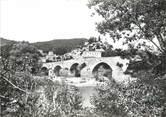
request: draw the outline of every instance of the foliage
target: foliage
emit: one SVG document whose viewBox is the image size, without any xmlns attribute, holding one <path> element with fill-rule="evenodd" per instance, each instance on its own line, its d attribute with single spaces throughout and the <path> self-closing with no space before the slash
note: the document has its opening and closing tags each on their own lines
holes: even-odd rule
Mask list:
<svg viewBox="0 0 166 117">
<path fill-rule="evenodd" d="M 92 44 L 93 42 L 97 42 L 97 38 L 95 37 L 90 37 L 88 41 L 89 44 Z"/>
<path fill-rule="evenodd" d="M 13 66 L 16 70 L 23 71 L 27 71 L 33 74 L 37 73 L 40 67 L 41 67 L 38 61 L 40 56 L 41 56 L 37 49 L 38 48 L 36 48 L 27 42 L 20 42 L 20 43 L 13 45 L 11 52 L 10 50 L 10 55 L 11 61 L 14 61 L 15 62 L 15 66 Z"/>
<path fill-rule="evenodd" d="M 94 105 L 95 109 L 94 108 L 95 112 L 96 113 L 102 117 L 108 117 L 116 115 L 118 116 L 119 115 L 126 115 L 127 113 L 125 109 L 125 105 L 122 101 L 122 96 L 120 90 L 119 92 L 119 87 L 116 85 L 118 84 L 112 83 L 112 86 L 111 84 L 107 84 L 107 86 L 103 84 L 104 85 L 99 85 L 97 89 L 96 88 L 97 94 L 94 95 L 92 99 L 92 104 Z"/>
<path fill-rule="evenodd" d="M 110 57 L 115 56 L 119 56 L 123 58 L 127 58 L 128 59 L 136 55 L 138 51 L 137 49 L 126 49 L 128 50 L 117 49 L 113 50 L 112 48 L 109 48 L 103 52 L 102 55 L 104 57 Z"/>
<path fill-rule="evenodd" d="M 127 86 L 123 86 L 115 85 L 116 89 L 112 84 L 108 84 L 106 90 L 101 88 L 103 90 L 98 89 L 99 93 L 94 99 L 94 104 L 97 111 L 101 112 L 103 116 L 111 116 L 114 114 L 124 116 L 156 116 L 160 116 L 165 117 L 165 96 L 165 85 L 162 83 L 165 83 L 166 65 L 166 29 L 166 0 L 91 0 L 89 4 L 89 8 L 94 8 L 99 15 L 103 17 L 103 22 L 98 23 L 97 27 L 98 31 L 102 34 L 109 34 L 111 38 L 115 41 L 122 39 L 125 39 L 125 43 L 129 44 L 134 41 L 148 41 L 158 48 L 161 54 L 156 55 L 148 51 L 142 52 L 136 51 L 136 55 L 137 55 L 142 59 L 139 61 L 135 60 L 131 61 L 128 69 L 133 70 L 133 72 L 137 78 L 137 80 L 128 84 Z M 125 55 L 128 53 L 129 56 L 131 56 L 130 52 L 134 50 L 133 46 Z M 145 42 L 144 44 L 139 43 L 138 46 L 145 46 Z M 120 104 L 125 108 L 120 108 Z M 158 42 L 154 41 L 155 38 Z M 122 54 L 123 56 L 123 52 L 119 52 Z M 112 113 L 116 111 L 118 113 Z M 133 60 L 134 56 L 131 57 Z M 123 113 L 122 115 L 119 113 Z"/>
<path fill-rule="evenodd" d="M 13 73 L 15 72 L 26 71 L 31 73 L 32 74 L 36 74 L 38 71 L 40 67 L 40 65 L 38 61 L 39 59 L 40 54 L 35 47 L 31 46 L 28 42 L 21 42 L 19 43 L 6 45 L 2 47 L 1 48 L 1 65 L 2 63 L 1 69 L 2 71 L 7 72 Z"/>
<path fill-rule="evenodd" d="M 78 89 L 76 87 L 72 86 L 70 86 L 64 83 L 60 84 L 51 80 L 46 80 L 47 84 L 46 82 L 44 90 L 44 95 L 45 99 L 43 98 L 40 103 L 41 103 L 42 107 L 42 108 L 39 109 L 41 113 L 40 116 L 42 117 L 46 116 L 53 117 L 57 116 L 58 117 L 74 117 L 78 115 L 80 113 L 82 113 L 82 98 L 80 94 Z"/>
<path fill-rule="evenodd" d="M 54 82 L 50 79 L 45 79 L 45 84 L 44 82 L 45 85 L 44 92 L 47 100 L 51 103 L 52 103 L 54 99 L 53 99 L 56 91 L 58 88 L 59 86 L 60 88 L 60 84 L 58 82 Z"/>
<path fill-rule="evenodd" d="M 102 117 L 110 117 L 114 116 L 125 117 L 131 117 L 154 116 L 161 116 L 162 112 L 164 111 L 163 108 L 163 103 L 165 96 L 163 92 L 159 89 L 157 85 L 153 85 L 147 84 L 141 81 L 142 80 L 136 80 L 138 81 L 133 81 L 131 82 L 127 85 L 120 84 L 113 81 L 107 83 L 103 85 L 98 86 L 96 95 L 94 95 L 92 102 L 94 104 L 95 108 L 95 113 L 101 114 L 99 115 Z"/>
<path fill-rule="evenodd" d="M 166 59 L 164 53 L 157 55 L 154 54 L 154 53 L 147 51 L 140 53 L 139 54 L 141 60 L 137 61 L 135 60 L 131 61 L 127 69 L 128 72 L 128 70 L 131 71 L 131 70 L 133 71 L 129 73 L 134 77 L 138 78 L 138 79 L 137 83 L 143 84 L 144 87 L 144 85 L 146 86 L 145 88 L 149 87 L 154 90 L 153 91 L 149 97 L 153 98 L 156 103 L 157 100 L 159 104 L 160 102 L 160 106 L 158 106 L 164 110 L 158 110 L 158 113 L 159 111 L 161 115 L 160 116 L 164 117 L 166 114 L 163 114 L 166 112 L 164 108 L 165 108 L 166 100 L 166 94 L 165 85 L 162 83 L 166 83 L 165 75 L 166 73 L 166 65 L 163 59 Z M 153 92 L 157 92 L 160 91 L 160 93 L 155 93 Z M 157 96 L 161 96 L 160 97 L 156 99 Z M 145 90 L 140 87 L 142 90 L 143 91 Z M 140 94 L 144 96 L 146 94 Z M 135 84 L 136 87 L 138 85 L 136 84 Z M 146 88 L 145 91 L 147 90 Z M 148 104 L 151 105 L 153 104 Z"/>
<path fill-rule="evenodd" d="M 97 27 L 98 31 L 102 34 L 109 34 L 112 38 L 115 42 L 115 40 L 119 40 L 121 38 L 126 39 L 126 43 L 128 43 L 135 40 L 146 40 L 151 42 L 162 52 L 164 52 L 166 48 L 166 1 L 164 0 L 91 0 L 89 4 L 89 8 L 94 8 L 97 13 L 101 16 L 103 17 L 103 21 L 99 23 L 98 23 Z M 153 39 L 155 38 L 159 41 L 159 46 Z"/>
<path fill-rule="evenodd" d="M 1 61 L 0 71 L 1 69 L 0 83 L 1 83 L 0 87 L 1 109 L 1 115 L 8 117 L 43 117 L 47 116 L 51 117 L 56 116 L 60 117 L 61 116 L 67 116 L 71 117 L 72 116 L 76 116 L 81 111 L 82 107 L 82 98 L 77 88 L 73 86 L 69 86 L 65 84 L 61 85 L 57 82 L 52 81 L 51 79 L 41 78 L 34 76 L 38 71 L 40 69 L 40 65 L 38 61 L 40 55 L 35 47 L 34 47 L 27 42 L 21 42 L 15 44 L 7 45 L 3 46 L 2 49 L 0 63 Z M 31 71 L 31 68 L 35 68 L 36 72 L 35 73 Z"/>
<path fill-rule="evenodd" d="M 15 41 L 2 38 L 1 36 L 0 38 L 0 47 L 4 46 L 9 44 L 16 43 Z"/>
<path fill-rule="evenodd" d="M 79 92 L 78 88 L 77 88 L 74 86 L 69 86 L 65 84 L 62 84 L 62 88 L 58 91 L 57 96 L 55 99 L 56 104 L 57 102 L 58 107 L 60 107 L 60 111 L 66 115 L 64 116 L 70 117 L 77 116 L 77 115 L 82 108 L 82 98 Z"/>
<path fill-rule="evenodd" d="M 135 58 L 135 60 L 133 56 L 133 60 L 131 60 L 129 64 L 125 73 L 127 73 L 127 72 L 132 75 L 135 74 L 134 78 L 135 77 L 139 77 L 139 75 L 137 75 L 139 71 L 146 71 L 151 70 L 151 74 L 158 75 L 164 76 L 162 75 L 166 74 L 166 63 L 165 61 L 166 57 L 165 53 L 157 55 L 156 54 L 149 51 L 138 51 L 137 53 L 137 57 L 139 58 Z M 140 60 L 137 60 L 138 59 Z"/>
<path fill-rule="evenodd" d="M 14 114 L 18 113 L 20 117 L 21 116 L 29 116 L 32 114 L 32 110 L 36 107 L 32 107 L 31 103 L 36 101 L 37 95 L 33 95 L 37 87 L 37 82 L 33 77 L 32 75 L 37 73 L 38 69 L 40 68 L 40 64 L 38 64 L 39 56 L 40 56 L 36 48 L 32 46 L 27 42 L 19 42 L 21 43 L 16 43 L 2 46 L 1 49 L 1 53 L 0 64 L 1 62 L 0 71 L 0 83 L 1 83 L 0 87 L 1 109 L 2 113 L 5 114 L 9 113 L 9 114 L 13 113 Z M 35 69 L 35 72 L 31 70 L 33 69 L 31 68 Z M 25 114 L 25 113 L 29 113 L 30 115 Z"/>
<path fill-rule="evenodd" d="M 93 96 L 92 102 L 95 107 L 95 113 L 99 113 L 101 117 L 119 116 L 122 117 L 136 117 L 141 116 L 139 117 L 150 116 L 165 117 L 166 115 L 166 89 L 165 85 L 166 81 L 166 69 L 165 67 L 166 65 L 163 59 L 166 60 L 165 55 L 164 53 L 157 55 L 149 51 L 136 51 L 136 55 L 139 56 L 139 59 L 135 58 L 137 56 L 130 56 L 130 53 L 129 56 L 131 60 L 131 61 L 127 69 L 128 71 L 132 70 L 132 76 L 136 77 L 137 79 L 128 83 L 127 85 L 117 83 L 113 81 L 111 81 L 103 85 L 99 86 L 98 86 L 97 90 L 98 94 Z M 128 54 L 123 54 L 126 55 Z"/>
</svg>

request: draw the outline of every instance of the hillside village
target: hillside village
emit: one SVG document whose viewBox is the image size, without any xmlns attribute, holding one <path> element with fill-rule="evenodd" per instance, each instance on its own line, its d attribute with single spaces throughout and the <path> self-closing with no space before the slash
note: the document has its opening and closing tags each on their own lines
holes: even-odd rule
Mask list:
<svg viewBox="0 0 166 117">
<path fill-rule="evenodd" d="M 63 55 L 57 55 L 53 53 L 55 52 L 51 51 L 47 52 L 49 53 L 44 53 L 43 50 L 39 50 L 43 57 L 41 57 L 41 60 L 43 63 L 48 62 L 56 62 L 66 60 L 81 58 L 85 58 L 98 57 L 102 57 L 102 52 L 103 52 L 108 49 L 110 45 L 107 43 L 105 42 L 104 44 L 101 40 L 100 37 L 97 39 L 93 40 L 93 42 L 84 42 L 84 45 L 75 49 L 70 52 L 67 53 Z"/>
</svg>

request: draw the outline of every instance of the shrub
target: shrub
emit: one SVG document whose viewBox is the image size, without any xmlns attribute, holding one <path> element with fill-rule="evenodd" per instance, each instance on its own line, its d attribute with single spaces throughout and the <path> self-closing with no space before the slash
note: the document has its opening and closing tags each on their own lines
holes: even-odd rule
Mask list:
<svg viewBox="0 0 166 117">
<path fill-rule="evenodd" d="M 96 90 L 97 92 L 97 94 L 92 97 L 92 103 L 94 106 L 95 113 L 98 113 L 102 115 L 100 116 L 107 117 L 117 116 L 122 117 L 136 117 L 151 116 L 155 116 L 160 117 L 164 110 L 163 107 L 165 106 L 163 105 L 164 99 L 164 94 L 162 90 L 161 91 L 157 85 L 153 85 L 147 84 L 138 79 L 138 80 L 130 82 L 130 83 L 126 85 L 117 83 L 115 81 L 111 81 L 98 86 Z"/>
</svg>

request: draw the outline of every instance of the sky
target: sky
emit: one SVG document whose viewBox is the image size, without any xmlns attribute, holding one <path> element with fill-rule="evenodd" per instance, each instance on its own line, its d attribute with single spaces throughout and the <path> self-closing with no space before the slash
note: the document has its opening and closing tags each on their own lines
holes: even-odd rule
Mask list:
<svg viewBox="0 0 166 117">
<path fill-rule="evenodd" d="M 92 36 L 99 36 L 99 34 L 96 30 L 95 22 L 99 20 L 99 18 L 97 17 L 91 17 L 92 12 L 87 6 L 88 0 L 0 0 L 0 37 L 1 37 L 12 40 L 21 41 L 25 40 L 26 41 L 33 42 L 46 41 L 56 39 L 83 38 L 88 38 Z"/>
</svg>

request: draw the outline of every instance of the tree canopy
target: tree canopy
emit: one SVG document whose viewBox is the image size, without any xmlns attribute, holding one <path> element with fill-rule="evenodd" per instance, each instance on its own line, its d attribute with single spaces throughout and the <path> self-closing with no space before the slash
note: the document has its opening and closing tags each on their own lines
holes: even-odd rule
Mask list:
<svg viewBox="0 0 166 117">
<path fill-rule="evenodd" d="M 102 34 L 109 34 L 114 40 L 118 40 L 123 37 L 124 38 L 125 38 L 127 42 L 131 42 L 131 41 L 143 39 L 143 40 L 147 40 L 154 44 L 160 51 L 160 52 L 164 52 L 166 49 L 166 1 L 164 0 L 92 0 L 88 3 L 90 8 L 94 8 L 97 13 L 98 14 L 103 17 L 103 21 L 99 23 L 98 23 L 97 27 L 98 31 Z M 155 42 L 154 39 L 157 39 L 158 42 Z"/>
<path fill-rule="evenodd" d="M 153 116 L 166 117 L 166 92 L 165 88 L 166 78 L 166 19 L 166 0 L 90 0 L 89 7 L 94 9 L 98 15 L 102 16 L 103 20 L 97 24 L 97 28 L 100 33 L 104 35 L 110 35 L 111 39 L 115 41 L 122 39 L 126 41 L 125 43 L 131 46 L 129 50 L 124 53 L 123 51 L 117 51 L 122 55 L 128 55 L 132 58 L 133 52 L 142 59 L 141 60 L 131 59 L 127 70 L 133 70 L 133 77 L 135 76 L 135 80 L 131 81 L 126 85 L 122 85 L 118 83 L 114 82 L 109 82 L 108 85 L 99 86 L 99 89 L 97 89 L 97 95 L 94 96 L 92 102 L 95 107 L 96 113 L 101 114 L 101 117 L 110 117 L 110 115 L 119 115 L 120 117 L 131 116 Z M 149 51 L 150 50 L 141 51 L 137 48 L 133 48 L 130 44 L 134 41 L 139 41 L 150 41 L 155 47 L 159 50 L 160 54 L 155 54 Z M 141 43 L 137 46 L 145 46 L 147 47 L 145 43 Z M 106 54 L 113 54 L 110 49 Z"/>
</svg>

